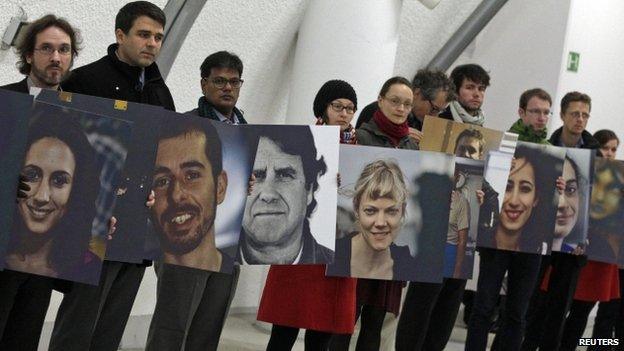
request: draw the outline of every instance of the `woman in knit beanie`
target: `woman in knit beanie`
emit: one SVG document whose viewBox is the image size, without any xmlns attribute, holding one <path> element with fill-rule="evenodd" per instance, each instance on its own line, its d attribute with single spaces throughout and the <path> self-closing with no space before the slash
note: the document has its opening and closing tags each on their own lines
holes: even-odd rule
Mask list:
<svg viewBox="0 0 624 351">
<path fill-rule="evenodd" d="M 340 80 L 329 80 L 321 87 L 316 96 L 313 105 L 313 109 L 317 125 L 336 125 L 340 127 L 340 142 L 344 144 L 356 144 L 355 130 L 351 123 L 357 108 L 357 99 L 356 94 L 352 86 L 347 82 Z"/>
</svg>

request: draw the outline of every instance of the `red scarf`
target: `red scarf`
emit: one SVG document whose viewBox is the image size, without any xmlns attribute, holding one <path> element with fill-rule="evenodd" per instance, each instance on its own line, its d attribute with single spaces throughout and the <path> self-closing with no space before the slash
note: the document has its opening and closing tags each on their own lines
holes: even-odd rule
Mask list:
<svg viewBox="0 0 624 351">
<path fill-rule="evenodd" d="M 340 131 L 340 143 L 343 144 L 350 144 L 354 145 L 357 144 L 357 140 L 356 136 L 355 129 L 352 125 L 348 125 L 350 126 L 344 131 Z M 322 118 L 317 118 L 316 121 L 315 125 L 326 125 Z"/>
<path fill-rule="evenodd" d="M 409 135 L 409 128 L 407 120 L 401 124 L 396 124 L 390 121 L 383 113 L 381 109 L 377 109 L 373 115 L 373 119 L 376 124 L 381 131 L 389 138 L 391 142 L 395 147 L 399 144 L 400 140 Z"/>
</svg>

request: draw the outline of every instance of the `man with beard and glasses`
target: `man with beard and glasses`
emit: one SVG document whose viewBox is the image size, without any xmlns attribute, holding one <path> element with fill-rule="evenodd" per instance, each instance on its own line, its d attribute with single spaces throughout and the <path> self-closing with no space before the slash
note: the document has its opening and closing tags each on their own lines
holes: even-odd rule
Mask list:
<svg viewBox="0 0 624 351">
<path fill-rule="evenodd" d="M 28 25 L 17 43 L 16 50 L 19 57 L 18 70 L 27 77 L 18 82 L 0 87 L 2 89 L 28 94 L 31 87 L 58 90 L 61 82 L 68 74 L 78 50 L 80 39 L 78 32 L 65 20 L 52 15 L 47 15 Z M 53 280 L 49 278 L 7 270 L 0 271 L 0 349 L 37 350 L 41 331 L 50 300 Z M 21 179 L 19 196 L 24 197 L 30 188 Z"/>
<path fill-rule="evenodd" d="M 147 1 L 136 1 L 125 4 L 118 12 L 115 19 L 115 33 L 116 42 L 108 47 L 107 55 L 96 61 L 73 70 L 71 76 L 62 84 L 62 88 L 69 92 L 106 98 L 160 106 L 169 110 L 175 110 L 173 99 L 155 61 L 161 48 L 166 20 L 164 12 L 157 6 Z M 50 342 L 50 351 L 78 350 L 105 351 L 118 349 L 128 318 L 146 268 L 152 262 L 146 261 L 140 264 L 104 260 L 99 286 L 75 283 L 64 297 L 57 314 Z"/>
</svg>

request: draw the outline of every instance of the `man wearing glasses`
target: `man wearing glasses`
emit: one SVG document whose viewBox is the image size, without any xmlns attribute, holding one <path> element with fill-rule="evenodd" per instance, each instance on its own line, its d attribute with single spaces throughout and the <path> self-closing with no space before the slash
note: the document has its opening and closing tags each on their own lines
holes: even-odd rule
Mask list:
<svg viewBox="0 0 624 351">
<path fill-rule="evenodd" d="M 581 269 L 587 262 L 587 258 L 582 251 L 575 250 L 572 254 L 553 251 L 551 255 L 542 258 L 538 283 L 531 300 L 527 314 L 527 324 L 525 336 L 522 347 L 523 350 L 552 350 L 559 349 L 562 340 L 566 315 L 570 309 Z M 549 141 L 552 145 L 573 148 L 594 149 L 600 157 L 600 143 L 585 129 L 590 116 L 591 106 L 591 98 L 586 94 L 574 91 L 566 94 L 561 100 L 560 115 L 564 125 L 552 133 Z M 548 283 L 546 291 L 539 290 L 543 280 Z M 544 279 L 544 273 L 550 269 L 549 279 Z"/>
<path fill-rule="evenodd" d="M 220 51 L 210 55 L 205 59 L 200 68 L 201 74 L 201 85 L 203 96 L 199 98 L 198 107 L 188 113 L 231 124 L 247 124 L 242 112 L 236 106 L 241 87 L 244 81 L 241 78 L 243 69 L 243 65 L 239 57 L 226 51 Z"/>
<path fill-rule="evenodd" d="M 20 73 L 27 76 L 20 81 L 0 87 L 2 89 L 28 94 L 31 87 L 58 90 L 60 82 L 66 77 L 72 65 L 74 57 L 78 54 L 78 45 L 80 39 L 76 32 L 68 22 L 53 15 L 47 15 L 28 25 L 16 47 L 16 51 L 19 57 L 17 66 Z M 0 271 L 0 349 L 13 350 L 37 350 L 41 331 L 50 300 L 53 282 L 50 278 L 8 270 Z M 25 183 L 20 183 L 20 190 L 29 190 Z M 24 192 L 20 191 L 19 196 L 25 196 Z"/>
<path fill-rule="evenodd" d="M 214 272 L 163 263 L 158 270 L 157 300 L 148 335 L 146 350 L 181 350 L 183 345 L 188 350 L 216 350 L 229 307 L 235 292 L 240 271 L 239 265 L 235 265 L 231 273 Z M 208 56 L 200 66 L 201 76 L 200 83 L 203 95 L 198 99 L 198 107 L 187 113 L 234 125 L 247 124 L 241 111 L 236 106 L 242 84 L 243 63 L 238 56 L 226 51 L 219 51 Z"/>
<path fill-rule="evenodd" d="M 407 120 L 410 128 L 410 137 L 419 142 L 422 137 L 422 126 L 426 115 L 437 117 L 443 111 L 454 96 L 451 82 L 444 72 L 422 69 L 417 72 L 412 82 L 414 96 L 412 108 Z M 370 120 L 375 112 L 378 108 L 378 103 L 376 101 L 364 107 L 357 121 L 356 128 L 358 128 L 364 123 Z M 452 120 L 452 117 L 447 117 L 439 116 L 441 117 Z"/>
<path fill-rule="evenodd" d="M 511 126 L 510 131 L 519 135 L 519 140 L 529 142 L 543 144 L 550 144 L 547 140 L 547 124 L 549 119 L 552 114 L 551 108 L 552 102 L 550 95 L 542 89 L 535 88 L 525 91 L 520 98 L 518 111 L 519 119 Z"/>
</svg>

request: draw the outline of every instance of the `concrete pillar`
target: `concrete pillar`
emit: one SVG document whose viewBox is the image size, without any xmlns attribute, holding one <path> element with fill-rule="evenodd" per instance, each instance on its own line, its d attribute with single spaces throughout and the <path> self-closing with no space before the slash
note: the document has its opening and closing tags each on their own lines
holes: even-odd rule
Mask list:
<svg viewBox="0 0 624 351">
<path fill-rule="evenodd" d="M 358 97 L 358 106 L 360 110 L 367 104 L 375 100 L 384 81 L 392 76 L 399 34 L 398 30 L 402 0 L 379 1 L 375 0 L 316 0 L 310 2 L 299 31 L 295 54 L 286 119 L 286 124 L 311 124 L 313 120 L 312 104 L 317 91 L 324 82 L 331 79 L 343 79 L 353 85 Z"/>
</svg>

